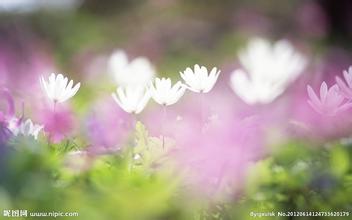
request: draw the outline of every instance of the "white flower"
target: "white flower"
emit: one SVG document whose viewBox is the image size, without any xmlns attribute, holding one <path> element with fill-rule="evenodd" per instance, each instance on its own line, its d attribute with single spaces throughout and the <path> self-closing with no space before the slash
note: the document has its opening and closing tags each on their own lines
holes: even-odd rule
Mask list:
<svg viewBox="0 0 352 220">
<path fill-rule="evenodd" d="M 149 91 L 144 88 L 146 87 L 142 86 L 128 86 L 126 87 L 118 87 L 115 94 L 113 92 L 112 97 L 123 110 L 129 113 L 138 114 L 142 111 L 148 102 L 151 96 Z"/>
<path fill-rule="evenodd" d="M 35 140 L 36 139 L 37 139 L 39 133 L 43 127 L 42 125 L 34 124 L 33 123 L 31 120 L 32 119 L 27 119 L 24 123 L 23 121 L 16 127 L 11 127 L 9 128 L 15 136 L 20 135 L 29 136 L 33 136 Z"/>
<path fill-rule="evenodd" d="M 156 78 L 155 80 L 155 84 L 151 83 L 150 89 L 151 95 L 155 102 L 156 102 L 161 105 L 165 105 L 166 106 L 174 104 L 182 97 L 186 89 L 185 85 L 183 84 L 179 81 L 173 86 L 172 86 L 170 78 L 164 79 L 166 78 L 159 79 L 161 78 Z"/>
<path fill-rule="evenodd" d="M 239 52 L 239 58 L 244 70 L 240 69 L 234 71 L 231 76 L 231 86 L 235 93 L 244 101 L 249 104 L 262 103 L 270 103 L 281 94 L 285 91 L 286 87 L 292 82 L 301 74 L 307 63 L 305 57 L 298 53 L 288 41 L 284 40 L 279 41 L 272 45 L 267 40 L 256 38 L 251 40 L 246 50 Z"/>
<path fill-rule="evenodd" d="M 108 71 L 113 77 L 118 85 L 123 87 L 128 86 L 144 86 L 148 84 L 152 80 L 156 74 L 154 68 L 148 59 L 144 57 L 138 57 L 129 62 L 127 56 L 125 52 L 121 50 L 118 50 L 113 53 L 109 59 L 108 64 Z"/>
<path fill-rule="evenodd" d="M 187 85 L 190 90 L 196 92 L 201 93 L 199 92 L 205 93 L 209 92 L 212 89 L 216 82 L 220 73 L 220 70 L 219 70 L 215 67 L 211 70 L 209 74 L 207 68 L 203 66 L 199 66 L 197 63 L 194 67 L 194 71 L 190 68 L 188 67 L 185 71 L 180 73 L 183 79 Z"/>
<path fill-rule="evenodd" d="M 62 74 L 55 75 L 53 72 L 49 77 L 49 81 L 47 82 L 42 76 L 40 79 L 41 84 L 47 95 L 49 99 L 55 102 L 63 102 L 69 99 L 75 95 L 79 89 L 80 87 L 80 83 L 77 83 L 73 88 L 73 83 L 72 79 L 68 84 L 68 78 L 63 76 Z"/>
</svg>

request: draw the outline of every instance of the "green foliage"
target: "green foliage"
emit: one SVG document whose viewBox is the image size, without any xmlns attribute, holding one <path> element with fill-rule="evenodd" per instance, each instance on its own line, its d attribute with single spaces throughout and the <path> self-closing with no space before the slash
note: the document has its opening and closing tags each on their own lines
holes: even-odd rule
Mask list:
<svg viewBox="0 0 352 220">
<path fill-rule="evenodd" d="M 338 176 L 341 176 L 348 172 L 350 166 L 349 155 L 346 149 L 342 146 L 335 146 L 331 151 L 330 163 L 331 165 L 331 171 Z"/>
<path fill-rule="evenodd" d="M 145 170 L 152 169 L 160 169 L 160 166 L 166 167 L 171 160 L 167 160 L 167 156 L 166 154 L 169 150 L 174 144 L 172 140 L 166 137 L 157 138 L 155 137 L 150 137 L 145 127 L 141 122 L 137 122 L 135 136 L 136 134 L 136 145 L 133 149 L 133 153 L 134 163 L 135 167 L 140 167 Z"/>
<path fill-rule="evenodd" d="M 71 147 L 72 143 L 66 142 L 54 145 L 41 140 L 37 141 L 22 137 L 12 140 L 9 147 L 8 156 L 5 172 L 1 173 L 0 192 L 1 196 L 0 203 L 2 209 L 27 209 L 32 212 L 46 212 L 54 211 L 77 212 L 81 215 L 74 219 L 160 219 L 164 216 L 173 215 L 182 215 L 182 210 L 177 207 L 175 194 L 178 183 L 161 174 L 147 171 L 155 157 L 153 153 L 161 154 L 153 148 L 161 147 L 159 142 L 149 136 L 143 124 L 137 122 L 136 135 L 136 146 L 117 154 L 101 156 L 87 155 L 83 160 L 88 168 L 80 169 L 67 162 L 71 160 L 76 161 L 83 158 L 72 157 L 70 151 L 75 149 Z M 143 166 L 138 166 L 130 153 L 138 153 L 144 156 Z"/>
<path fill-rule="evenodd" d="M 180 179 L 173 176 L 172 165 L 167 163 L 166 150 L 175 146 L 171 139 L 151 137 L 142 122 L 137 122 L 132 142 L 127 148 L 115 154 L 97 156 L 86 154 L 77 157 L 71 152 L 85 149 L 76 149 L 72 141 L 64 142 L 56 145 L 47 143 L 45 139 L 36 140 L 20 137 L 12 140 L 8 147 L 5 166 L 1 167 L 0 190 L 0 205 L 2 209 L 26 209 L 33 212 L 53 211 L 78 212 L 79 216 L 75 219 L 183 219 L 251 219 L 250 212 L 303 211 L 351 211 L 352 176 L 350 158 L 351 150 L 349 146 L 335 142 L 321 146 L 308 146 L 302 142 L 294 141 L 284 144 L 269 156 L 252 165 L 241 193 L 237 194 L 230 200 L 218 201 L 202 201 L 183 194 Z M 286 219 L 283 217 L 277 217 L 273 219 Z M 76 166 L 68 162 L 73 161 Z M 270 219 L 268 216 L 261 219 Z"/>
</svg>

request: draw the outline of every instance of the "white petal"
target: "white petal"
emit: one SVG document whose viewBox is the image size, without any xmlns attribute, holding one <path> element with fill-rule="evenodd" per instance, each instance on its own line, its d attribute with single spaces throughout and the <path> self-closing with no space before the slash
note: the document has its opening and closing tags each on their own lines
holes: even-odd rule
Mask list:
<svg viewBox="0 0 352 220">
<path fill-rule="evenodd" d="M 126 110 L 124 106 L 118 98 L 115 93 L 112 93 L 112 97 L 121 108 L 125 111 L 129 113 L 130 113 L 130 112 Z"/>
<path fill-rule="evenodd" d="M 136 109 L 135 113 L 138 114 L 144 109 L 148 102 L 150 98 L 151 97 L 149 92 L 148 91 L 146 92 L 145 93 L 143 97 L 138 104 L 137 108 Z"/>
</svg>

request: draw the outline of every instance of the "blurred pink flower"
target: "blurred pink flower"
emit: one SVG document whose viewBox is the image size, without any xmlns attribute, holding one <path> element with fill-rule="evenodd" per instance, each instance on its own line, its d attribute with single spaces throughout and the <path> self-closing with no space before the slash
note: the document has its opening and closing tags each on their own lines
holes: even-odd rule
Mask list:
<svg viewBox="0 0 352 220">
<path fill-rule="evenodd" d="M 329 88 L 325 82 L 323 82 L 320 87 L 320 95 L 319 99 L 318 97 L 310 85 L 307 86 L 307 90 L 309 98 L 308 102 L 311 107 L 317 112 L 323 115 L 332 116 L 333 116 L 342 111 L 346 110 L 352 106 L 352 103 L 347 102 L 343 102 L 345 101 L 345 99 L 341 93 L 339 88 L 337 84 L 336 84 Z"/>
<path fill-rule="evenodd" d="M 200 102 L 198 93 L 189 93 L 184 101 L 184 105 L 175 105 L 167 109 L 167 119 L 164 125 L 160 116 L 162 110 L 149 113 L 142 121 L 146 123 L 146 125 L 152 136 L 164 135 L 170 139 L 174 139 L 174 147 L 170 147 L 167 156 L 168 160 L 175 162 L 175 172 L 182 176 L 186 187 L 200 196 L 205 195 L 213 199 L 236 193 L 243 186 L 249 165 L 262 157 L 265 150 L 263 147 L 264 141 L 264 133 L 262 128 L 264 125 L 268 128 L 268 124 L 265 118 L 254 116 L 246 117 L 247 112 L 238 111 L 230 94 L 231 91 L 227 91 L 229 95 L 224 96 L 224 92 L 208 94 L 206 97 L 208 101 L 203 103 L 203 110 L 199 108 Z M 161 133 L 163 125 L 165 134 Z"/>
<path fill-rule="evenodd" d="M 232 111 L 234 106 L 232 102 L 231 91 L 226 95 L 220 94 L 216 92 L 212 93 L 207 93 L 206 96 L 202 98 L 203 93 L 186 93 L 181 101 L 174 105 L 169 106 L 165 109 L 161 108 L 156 108 L 149 111 L 142 117 L 142 122 L 145 123 L 151 135 L 157 137 L 166 135 L 164 136 L 174 139 L 178 142 L 182 142 L 184 133 L 192 133 L 193 130 L 199 131 L 205 128 L 208 123 L 215 120 L 218 114 L 228 114 L 229 111 Z M 205 98 L 209 101 L 205 102 L 204 98 Z"/>
<path fill-rule="evenodd" d="M 0 42 L 0 85 L 5 85 L 12 93 L 15 97 L 23 100 L 27 108 L 29 102 L 31 107 L 29 111 L 35 113 L 40 111 L 42 100 L 42 96 L 40 90 L 40 83 L 38 82 L 38 78 L 41 74 L 55 70 L 54 63 L 50 48 L 46 43 L 38 38 L 36 34 L 29 31 L 25 28 L 24 29 L 20 27 L 13 27 L 9 26 L 1 29 Z"/>
<path fill-rule="evenodd" d="M 23 97 L 27 97 L 35 91 L 39 90 L 38 78 L 40 74 L 48 71 L 52 71 L 54 68 L 53 60 L 49 50 L 47 50 L 45 45 L 33 38 L 19 37 L 25 35 L 25 34 L 18 30 L 12 30 L 10 27 L 0 38 L 0 83 L 3 84 L 13 92 L 22 96 Z M 28 32 L 26 36 L 33 36 L 32 34 L 28 35 Z M 30 96 L 32 99 L 36 97 Z"/>
<path fill-rule="evenodd" d="M 94 151 L 103 152 L 112 150 L 112 151 L 120 149 L 122 144 L 127 138 L 132 129 L 132 116 L 125 112 L 121 109 L 116 107 L 116 105 L 113 100 L 109 97 L 108 99 L 104 99 L 95 104 L 98 107 L 93 108 L 86 121 L 86 128 L 87 136 L 92 146 L 90 150 Z"/>
<path fill-rule="evenodd" d="M 75 125 L 74 116 L 70 109 L 68 107 L 61 105 L 57 105 L 55 109 L 49 108 L 44 109 L 39 117 L 41 122 L 44 126 L 44 131 L 49 134 L 48 135 L 51 142 L 57 143 L 70 136 L 72 133 L 74 129 Z"/>
<path fill-rule="evenodd" d="M 352 66 L 350 66 L 348 70 L 343 71 L 343 75 L 346 82 L 346 83 L 339 77 L 337 75 L 336 80 L 337 84 L 339 87 L 342 94 L 348 99 L 352 99 Z M 346 84 L 347 82 L 347 86 Z"/>
<path fill-rule="evenodd" d="M 220 198 L 225 195 L 232 195 L 240 190 L 246 177 L 247 170 L 251 164 L 263 156 L 264 150 L 264 133 L 262 127 L 263 124 L 260 118 L 255 116 L 242 119 L 236 116 L 226 117 L 219 116 L 217 120 L 207 124 L 207 129 L 201 131 L 197 130 L 193 130 L 192 132 L 184 133 L 184 140 L 182 144 L 177 146 L 178 147 L 174 153 L 177 161 L 177 166 L 185 176 L 186 183 L 194 190 L 198 191 L 201 195 L 205 195 L 211 198 Z"/>
</svg>

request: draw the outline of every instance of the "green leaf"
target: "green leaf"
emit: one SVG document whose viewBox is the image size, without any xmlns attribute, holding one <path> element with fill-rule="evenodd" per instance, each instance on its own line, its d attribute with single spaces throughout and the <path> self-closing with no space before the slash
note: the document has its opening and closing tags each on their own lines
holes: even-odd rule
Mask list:
<svg viewBox="0 0 352 220">
<path fill-rule="evenodd" d="M 149 137 L 149 134 L 145 127 L 141 122 L 137 122 L 136 127 L 136 145 L 133 150 L 134 164 L 143 168 L 156 168 L 165 162 L 165 155 L 170 147 L 174 146 L 174 142 L 172 139 L 165 137 L 158 138 L 154 137 Z"/>
<path fill-rule="evenodd" d="M 331 150 L 330 165 L 331 170 L 335 175 L 340 176 L 341 176 L 347 172 L 349 168 L 349 162 L 350 164 L 348 153 L 344 148 L 340 146 L 336 146 Z"/>
</svg>

